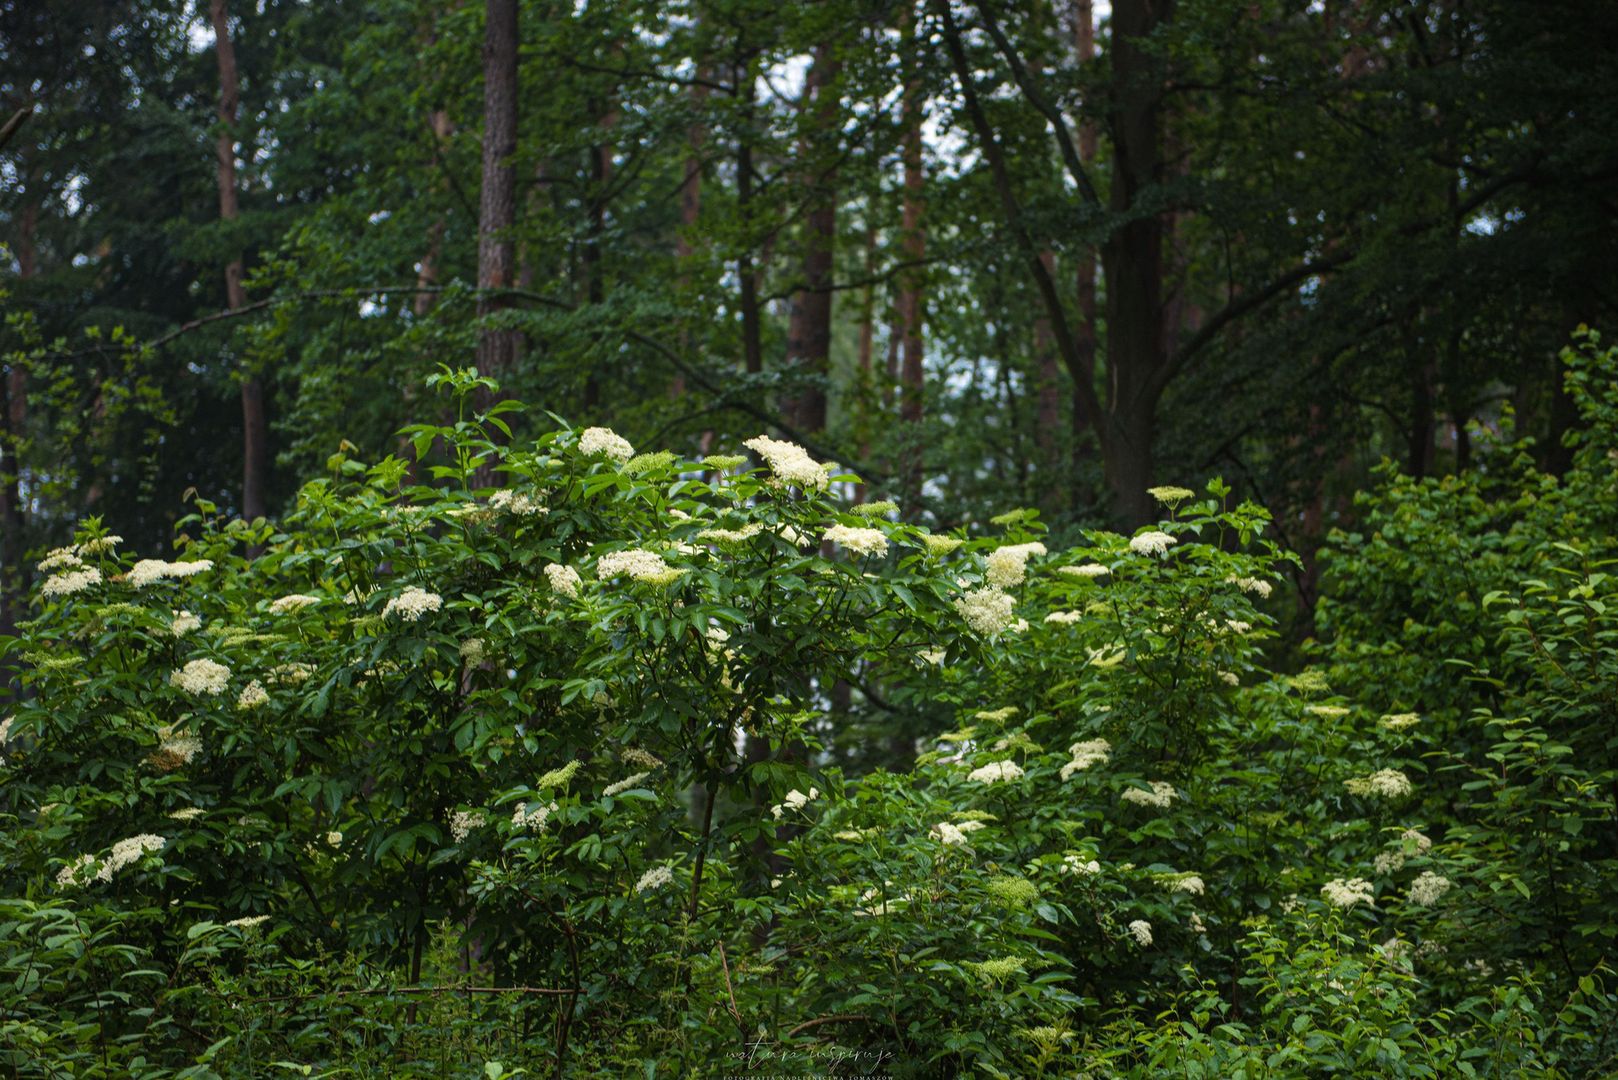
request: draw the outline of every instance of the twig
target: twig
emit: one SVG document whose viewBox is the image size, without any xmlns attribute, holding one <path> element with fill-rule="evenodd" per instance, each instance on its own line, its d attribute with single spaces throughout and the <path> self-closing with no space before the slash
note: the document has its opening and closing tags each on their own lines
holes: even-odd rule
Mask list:
<svg viewBox="0 0 1618 1080">
<path fill-rule="evenodd" d="M 798 1025 L 787 1032 L 785 1038 L 791 1038 L 805 1030 L 824 1024 L 842 1022 L 852 1022 L 856 1021 L 869 1022 L 870 1018 L 861 1014 L 837 1014 L 810 1020 Z"/>
<path fill-rule="evenodd" d="M 5 123 L 0 129 L 0 148 L 4 147 L 11 139 L 24 122 L 33 114 L 34 107 L 31 103 L 17 110 Z"/>
<path fill-rule="evenodd" d="M 393 987 L 333 990 L 292 995 L 244 999 L 244 1003 L 259 1003 L 302 1000 L 326 997 L 361 996 L 374 996 L 415 993 L 436 994 L 441 993 L 494 994 L 511 993 L 541 995 L 578 995 L 582 989 L 519 986 L 505 987 L 455 986 L 434 987 L 423 986 L 419 987 Z"/>
</svg>

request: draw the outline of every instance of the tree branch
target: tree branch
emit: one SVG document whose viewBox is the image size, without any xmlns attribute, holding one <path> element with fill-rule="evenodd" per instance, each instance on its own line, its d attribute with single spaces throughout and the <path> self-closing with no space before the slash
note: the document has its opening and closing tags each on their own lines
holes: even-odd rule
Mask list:
<svg viewBox="0 0 1618 1080">
<path fill-rule="evenodd" d="M 17 110 L 5 123 L 0 129 L 0 148 L 4 147 L 12 138 L 34 111 L 34 107 L 31 103 Z"/>
<path fill-rule="evenodd" d="M 1058 109 L 1049 103 L 1035 85 L 1020 57 L 994 18 L 990 5 L 979 2 L 976 6 L 986 30 L 1005 59 L 1020 90 L 1037 111 L 1041 113 L 1052 127 L 1066 167 L 1078 186 L 1086 204 L 1094 211 L 1102 210 L 1102 203 L 1090 179 L 1068 129 L 1065 118 Z"/>
<path fill-rule="evenodd" d="M 1093 383 L 1084 377 L 1081 359 L 1065 310 L 1048 269 L 1035 249 L 1023 223 L 1021 209 L 1012 187 L 1003 152 L 982 108 L 962 44 L 959 29 L 950 10 L 950 0 L 934 0 L 934 6 L 941 16 L 946 46 L 952 62 L 969 118 L 983 148 L 1007 223 L 1032 275 L 1050 321 L 1053 335 L 1071 376 L 1087 420 L 1105 447 L 1108 436 Z"/>
</svg>

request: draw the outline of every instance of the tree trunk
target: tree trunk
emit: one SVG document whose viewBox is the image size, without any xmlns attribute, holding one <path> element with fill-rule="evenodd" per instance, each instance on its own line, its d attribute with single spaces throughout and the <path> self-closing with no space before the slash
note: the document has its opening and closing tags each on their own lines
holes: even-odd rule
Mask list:
<svg viewBox="0 0 1618 1080">
<path fill-rule="evenodd" d="M 905 427 L 904 460 L 901 471 L 904 514 L 913 518 L 918 508 L 925 469 L 925 447 L 921 426 L 924 404 L 924 271 L 921 264 L 925 256 L 926 241 L 923 221 L 924 189 L 922 129 L 925 119 L 923 93 L 914 58 L 914 12 L 907 8 L 904 29 L 913 70 L 905 85 L 902 108 L 903 136 L 903 188 L 901 256 L 909 265 L 899 274 L 897 312 L 901 333 L 900 418 Z M 829 330 L 830 305 L 828 297 L 826 316 Z"/>
<path fill-rule="evenodd" d="M 689 297 L 691 286 L 690 264 L 695 251 L 693 241 L 700 218 L 703 171 L 702 152 L 707 136 L 706 127 L 699 121 L 692 121 L 687 130 L 687 154 L 680 193 L 680 214 L 681 228 L 676 240 L 676 259 L 679 294 L 683 297 Z M 699 110 L 707 99 L 708 87 L 698 84 L 691 88 L 690 97 L 693 108 Z M 682 397 L 686 390 L 684 374 L 676 372 L 670 386 L 670 397 Z M 689 326 L 681 330 L 681 353 L 690 354 L 691 332 Z"/>
<path fill-rule="evenodd" d="M 1130 526 L 1152 521 L 1156 513 L 1146 489 L 1152 481 L 1155 414 L 1167 361 L 1163 339 L 1162 258 L 1163 225 L 1159 215 L 1145 215 L 1128 219 L 1114 230 L 1103 248 L 1108 338 L 1108 370 L 1113 382 L 1109 405 L 1106 473 L 1118 513 Z M 1122 218 L 1131 213 L 1143 192 L 1159 179 L 1162 75 L 1143 43 L 1170 15 L 1172 0 L 1117 0 L 1112 12 L 1112 157 L 1110 209 Z"/>
<path fill-rule="evenodd" d="M 753 134 L 752 125 L 755 113 L 755 78 L 751 58 L 737 65 L 736 87 L 740 100 L 740 128 L 736 152 L 737 166 L 737 207 L 742 226 L 742 242 L 737 258 L 744 369 L 748 374 L 762 373 L 762 338 L 761 315 L 757 292 L 758 278 L 754 264 L 752 247 L 753 227 L 750 219 L 754 173 L 752 144 Z"/>
<path fill-rule="evenodd" d="M 21 470 L 20 454 L 27 414 L 27 373 L 16 361 L 6 370 L 4 412 L 0 415 L 3 431 L 0 435 L 0 636 L 14 636 L 27 591 L 27 567 L 25 561 L 24 519 L 20 478 Z M 27 281 L 38 272 L 35 241 L 39 201 L 31 177 L 24 193 L 27 200 L 18 212 L 14 253 L 18 262 L 20 280 Z M 10 659 L 3 668 L 7 692 L 14 698 L 21 694 L 21 663 Z"/>
<path fill-rule="evenodd" d="M 604 141 L 590 149 L 591 172 L 588 226 L 583 253 L 582 275 L 584 280 L 586 302 L 593 306 L 602 304 L 605 296 L 605 273 L 602 260 L 602 240 L 606 227 L 606 215 L 614 167 L 612 142 Z M 587 414 L 593 414 L 600 402 L 600 376 L 593 364 L 587 375 L 583 398 L 583 404 Z M 603 111 L 599 125 L 602 130 L 608 132 L 617 124 L 618 113 L 614 106 Z M 606 356 L 606 350 L 597 351 L 597 356 Z"/>
<path fill-rule="evenodd" d="M 824 381 L 829 375 L 832 303 L 831 291 L 836 225 L 836 171 L 833 163 L 839 133 L 836 82 L 840 64 L 829 44 L 818 44 L 805 83 L 801 105 L 807 126 L 799 148 L 806 202 L 803 236 L 802 281 L 792 300 L 786 351 L 786 366 L 799 376 L 806 376 L 813 381 L 798 391 L 790 412 L 797 427 L 808 435 L 823 431 L 827 420 L 827 395 Z"/>
<path fill-rule="evenodd" d="M 441 215 L 429 226 L 426 250 L 419 265 L 417 286 L 425 291 L 417 293 L 413 300 L 413 312 L 419 318 L 424 317 L 436 303 L 436 293 L 428 290 L 437 285 L 440 277 L 439 262 L 441 256 L 445 223 Z M 434 139 L 435 153 L 440 154 L 444 151 L 454 130 L 454 125 L 446 109 L 437 106 L 430 112 L 429 125 Z"/>
<path fill-rule="evenodd" d="M 217 173 L 220 219 L 227 222 L 239 219 L 234 133 L 239 105 L 239 77 L 228 21 L 227 0 L 211 0 L 210 15 L 216 38 L 216 53 L 220 90 L 217 112 L 220 128 L 216 142 Z M 266 515 L 264 490 L 269 469 L 267 424 L 262 383 L 254 372 L 244 370 L 241 388 L 244 463 L 241 516 L 251 522 Z M 233 311 L 245 305 L 244 264 L 239 254 L 228 263 L 225 272 L 227 307 Z"/>
<path fill-rule="evenodd" d="M 484 118 L 477 282 L 480 293 L 476 312 L 483 319 L 510 306 L 510 297 L 490 294 L 489 290 L 510 290 L 514 279 L 515 171 L 513 159 L 517 146 L 518 40 L 518 0 L 487 0 L 485 41 L 483 49 L 484 87 Z M 507 379 L 516 369 L 520 335 L 515 329 L 497 329 L 485 325 L 480 331 L 476 368 L 482 376 Z M 486 409 L 493 399 L 484 394 L 479 404 Z"/>
</svg>

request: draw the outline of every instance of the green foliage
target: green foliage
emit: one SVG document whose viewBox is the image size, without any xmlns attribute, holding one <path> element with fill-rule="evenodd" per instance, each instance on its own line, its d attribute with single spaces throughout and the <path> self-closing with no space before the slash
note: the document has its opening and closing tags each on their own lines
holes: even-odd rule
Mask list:
<svg viewBox="0 0 1618 1080">
<path fill-rule="evenodd" d="M 1294 676 L 1271 675 L 1261 653 L 1275 623 L 1270 597 L 1290 556 L 1263 538 L 1269 517 L 1226 489 L 1160 490 L 1168 516 L 1133 537 L 1097 531 L 1049 551 L 1037 513 L 1016 512 L 981 535 L 942 539 L 879 512 L 857 513 L 837 499 L 840 480 L 797 446 L 749 440 L 763 464 L 685 461 L 636 449 L 608 429 L 560 429 L 525 445 L 507 440 L 508 399 L 477 408 L 487 380 L 444 369 L 431 388 L 446 396 L 445 420 L 403 433 L 418 462 L 339 453 L 280 525 L 242 523 L 200 498 L 183 522 L 173 561 L 136 560 L 94 519 L 41 565 L 36 615 L 10 649 L 30 659 L 28 694 L 0 742 L 6 904 L 0 921 L 6 1064 L 20 1075 L 677 1075 L 718 1061 L 752 1069 L 837 1059 L 849 1068 L 897 1075 L 1580 1075 L 1612 1059 L 1606 958 L 1617 917 L 1603 884 L 1612 879 L 1607 503 L 1598 498 L 1614 403 L 1603 379 L 1574 379 L 1590 423 L 1576 470 L 1513 514 L 1455 484 L 1391 482 L 1369 520 L 1427 523 L 1418 538 L 1450 531 L 1407 507 L 1497 516 L 1507 537 L 1459 536 L 1480 551 L 1513 551 L 1538 575 L 1478 594 L 1472 617 L 1491 620 L 1474 653 L 1432 657 L 1414 646 L 1474 641 L 1445 631 L 1414 639 L 1405 664 L 1373 679 L 1382 653 L 1354 648 L 1400 594 L 1391 526 L 1367 541 L 1343 538 L 1321 624 L 1332 629 L 1322 665 Z M 913 768 L 871 769 L 861 743 L 906 731 Z M 1455 710 L 1402 715 L 1451 672 Z M 1568 356 L 1574 372 L 1613 371 L 1618 357 L 1594 346 Z M 1453 566 L 1480 575 L 1495 563 L 1457 551 Z"/>
</svg>

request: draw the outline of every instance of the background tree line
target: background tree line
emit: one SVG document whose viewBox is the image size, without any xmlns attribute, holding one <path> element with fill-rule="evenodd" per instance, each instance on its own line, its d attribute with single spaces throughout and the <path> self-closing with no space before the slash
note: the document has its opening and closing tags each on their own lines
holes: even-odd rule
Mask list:
<svg viewBox="0 0 1618 1080">
<path fill-rule="evenodd" d="M 1303 553 L 1300 612 L 1314 602 L 1314 550 L 1383 456 L 1417 477 L 1468 463 L 1474 423 L 1496 428 L 1509 409 L 1554 472 L 1571 417 L 1555 356 L 1573 326 L 1612 318 L 1618 138 L 1618 10 L 1597 0 L 1316 0 L 1079 0 L 555 3 L 512 0 L 209 0 L 15 0 L 0 7 L 0 108 L 21 120 L 0 152 L 0 234 L 8 244 L 0 521 L 10 620 L 28 575 L 25 553 L 57 539 L 79 513 L 102 513 L 142 545 L 166 544 L 188 489 L 248 516 L 273 515 L 344 441 L 379 456 L 429 403 L 416 388 L 439 363 L 475 363 L 510 393 L 574 423 L 609 423 L 635 439 L 701 456 L 767 426 L 855 469 L 905 513 L 945 526 L 1026 504 L 1056 529 L 1149 518 L 1148 484 L 1221 475 L 1273 509 L 1281 541 Z"/>
</svg>

